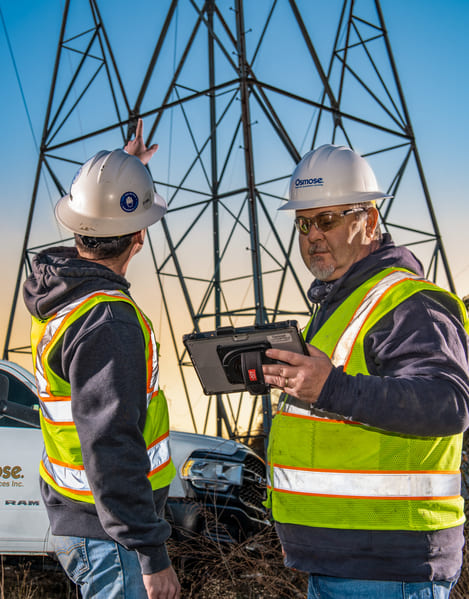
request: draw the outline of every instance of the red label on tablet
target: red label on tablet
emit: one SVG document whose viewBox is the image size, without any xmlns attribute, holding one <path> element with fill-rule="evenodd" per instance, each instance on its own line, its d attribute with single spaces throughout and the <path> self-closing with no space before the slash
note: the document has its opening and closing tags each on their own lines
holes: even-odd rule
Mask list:
<svg viewBox="0 0 469 599">
<path fill-rule="evenodd" d="M 256 370 L 254 369 L 248 369 L 248 376 L 250 381 L 257 381 L 257 377 Z"/>
</svg>

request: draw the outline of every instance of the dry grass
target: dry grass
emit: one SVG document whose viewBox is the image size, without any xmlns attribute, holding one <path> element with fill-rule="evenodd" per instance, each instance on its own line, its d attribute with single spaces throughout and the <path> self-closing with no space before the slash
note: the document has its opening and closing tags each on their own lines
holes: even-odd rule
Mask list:
<svg viewBox="0 0 469 599">
<path fill-rule="evenodd" d="M 222 545 L 201 537 L 196 537 L 169 541 L 168 548 L 182 587 L 182 598 L 187 599 L 302 599 L 306 598 L 307 575 L 284 567 L 281 551 L 274 530 L 270 529 L 243 543 L 230 545 Z M 0 599 L 79 599 L 79 593 L 66 577 L 59 566 L 49 558 L 19 558 L 1 557 L 1 576 Z M 465 558 L 462 574 L 451 594 L 451 599 L 469 599 L 469 558 Z"/>
<path fill-rule="evenodd" d="M 274 531 L 269 529 L 264 533 L 260 534 L 243 543 L 221 544 L 199 536 L 187 537 L 179 541 L 169 540 L 168 548 L 181 584 L 183 599 L 279 599 L 283 598 L 296 599 L 305 599 L 307 579 L 305 574 L 286 569 L 283 565 L 281 550 Z M 77 599 L 79 595 L 78 591 L 68 580 L 58 565 L 51 558 L 17 559 L 2 557 L 0 599 Z"/>
<path fill-rule="evenodd" d="M 1 556 L 1 576 L 0 599 L 79 599 L 79 594 L 75 587 L 67 578 L 58 564 L 51 559 L 46 557 L 30 558 L 26 557 L 16 558 L 8 556 Z"/>
<path fill-rule="evenodd" d="M 221 597 L 225 599 L 277 599 L 281 598 L 302 599 L 306 597 L 307 575 L 284 567 L 281 550 L 277 537 L 272 527 L 242 543 L 222 544 L 201 537 L 169 542 L 169 551 L 176 568 L 183 591 L 182 597 L 194 599 L 211 599 Z"/>
</svg>

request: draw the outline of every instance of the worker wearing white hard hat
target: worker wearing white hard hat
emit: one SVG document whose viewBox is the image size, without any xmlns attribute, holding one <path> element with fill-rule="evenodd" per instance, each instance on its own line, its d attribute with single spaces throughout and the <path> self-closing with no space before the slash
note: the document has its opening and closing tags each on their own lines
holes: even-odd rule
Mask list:
<svg viewBox="0 0 469 599">
<path fill-rule="evenodd" d="M 147 228 L 162 218 L 167 209 L 165 200 L 155 190 L 151 175 L 140 159 L 120 149 L 112 151 L 101 151 L 83 165 L 75 176 L 68 194 L 57 203 L 55 211 L 58 222 L 69 230 L 77 234 L 95 237 L 107 237 L 125 235 Z"/>
<path fill-rule="evenodd" d="M 101 151 L 83 165 L 72 182 L 69 193 L 58 201 L 55 213 L 60 224 L 75 234 L 75 247 L 48 248 L 34 257 L 31 274 L 24 284 L 24 300 L 32 316 L 31 337 L 36 378 L 41 405 L 41 424 L 45 448 L 40 467 L 42 494 L 51 525 L 54 550 L 67 575 L 78 585 L 84 599 L 120 596 L 132 599 L 178 599 L 180 586 L 164 545 L 172 529 L 162 517 L 170 483 L 175 473 L 169 445 L 169 420 L 167 403 L 159 382 L 158 345 L 151 323 L 132 298 L 125 275 L 130 261 L 143 247 L 146 228 L 160 220 L 166 212 L 166 202 L 156 193 L 150 172 L 145 165 L 157 149 L 156 145 L 147 148 L 143 141 L 142 123 L 139 119 L 135 137 L 123 150 Z"/>
<path fill-rule="evenodd" d="M 366 160 L 349 148 L 342 146 L 324 145 L 307 153 L 296 167 L 291 178 L 289 200 L 280 210 L 296 210 L 295 224 L 300 233 L 300 247 L 303 259 L 314 275 L 321 280 L 332 280 L 343 274 L 351 265 L 375 249 L 381 237 L 377 211 L 374 201 L 392 197 L 379 189 L 374 173 Z M 347 228 L 340 227 L 344 222 L 366 222 L 363 232 L 373 231 L 373 236 L 361 235 L 363 227 L 358 227 L 356 234 L 348 237 L 347 241 L 341 238 L 340 232 L 348 236 Z M 320 234 L 338 228 L 335 234 L 325 236 Z M 313 236 L 319 239 L 311 246 L 310 240 Z"/>
<path fill-rule="evenodd" d="M 266 355 L 277 362 L 263 365 L 265 382 L 284 391 L 270 434 L 268 456 L 270 485 L 269 502 L 288 566 L 309 573 L 308 599 L 325 596 L 331 599 L 359 598 L 448 597 L 462 564 L 464 510 L 460 489 L 459 463 L 462 434 L 469 424 L 469 350 L 467 313 L 461 300 L 425 279 L 420 261 L 407 248 L 395 246 L 388 232 L 381 234 L 376 201 L 391 197 L 380 189 L 368 161 L 348 147 L 325 144 L 302 157 L 291 178 L 289 199 L 280 210 L 294 210 L 301 255 L 314 279 L 308 292 L 313 315 L 303 331 L 309 354 L 302 355 L 277 349 L 266 350 Z"/>
<path fill-rule="evenodd" d="M 337 205 L 350 204 L 392 197 L 379 190 L 375 176 L 368 162 L 350 148 L 326 144 L 307 153 L 302 159 L 293 172 L 290 182 L 289 201 L 279 210 L 300 210 Z"/>
</svg>

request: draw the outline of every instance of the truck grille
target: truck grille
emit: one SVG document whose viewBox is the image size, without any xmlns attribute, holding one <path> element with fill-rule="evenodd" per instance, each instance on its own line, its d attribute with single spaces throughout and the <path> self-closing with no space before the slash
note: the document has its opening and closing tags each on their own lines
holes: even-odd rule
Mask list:
<svg viewBox="0 0 469 599">
<path fill-rule="evenodd" d="M 261 459 L 249 454 L 244 462 L 244 472 L 243 483 L 240 489 L 239 498 L 242 503 L 247 507 L 257 511 L 257 517 L 265 517 L 265 509 L 262 503 L 266 498 L 266 487 L 265 466 Z"/>
</svg>

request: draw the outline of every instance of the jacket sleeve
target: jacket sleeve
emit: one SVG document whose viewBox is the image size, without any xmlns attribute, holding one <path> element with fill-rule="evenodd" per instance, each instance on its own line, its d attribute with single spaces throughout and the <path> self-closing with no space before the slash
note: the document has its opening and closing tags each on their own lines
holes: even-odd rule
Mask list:
<svg viewBox="0 0 469 599">
<path fill-rule="evenodd" d="M 446 436 L 463 432 L 469 425 L 468 399 L 469 395 L 468 337 L 461 322 L 434 296 L 418 293 L 402 303 L 377 323 L 365 338 L 365 352 L 369 374 L 352 376 L 344 373 L 341 367 L 333 369 L 316 404 L 317 408 L 337 413 L 355 421 L 393 432 L 423 436 Z"/>
<path fill-rule="evenodd" d="M 146 416 L 146 373 L 144 337 L 133 308 L 124 303 L 100 304 L 91 311 L 89 316 L 74 333 L 74 341 L 69 347 L 64 361 L 71 385 L 72 411 L 80 441 L 86 474 L 93 494 L 99 519 L 104 530 L 113 539 L 128 549 L 136 549 L 144 573 L 157 572 L 171 565 L 164 544 L 170 533 L 170 526 L 157 512 L 150 483 L 146 475 L 149 465 L 145 442 L 142 435 Z M 160 491 L 164 501 L 167 492 L 167 488 Z"/>
</svg>

